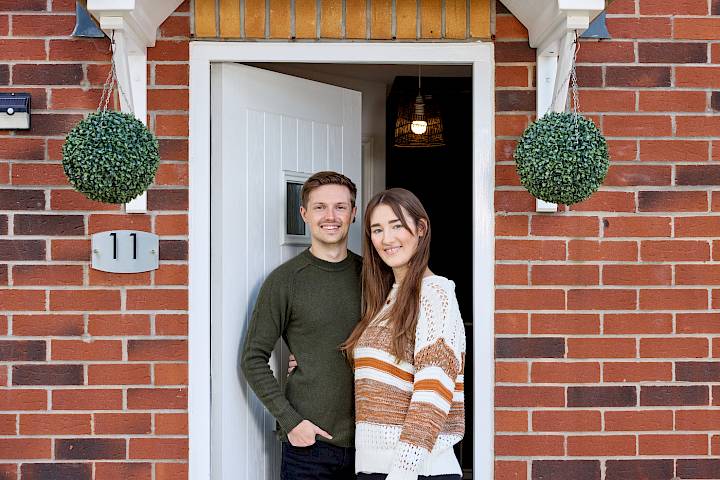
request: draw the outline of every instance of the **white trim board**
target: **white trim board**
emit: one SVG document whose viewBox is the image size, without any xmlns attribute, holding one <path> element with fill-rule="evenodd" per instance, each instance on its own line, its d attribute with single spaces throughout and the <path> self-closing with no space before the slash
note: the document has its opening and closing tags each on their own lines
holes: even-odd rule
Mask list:
<svg viewBox="0 0 720 480">
<path fill-rule="evenodd" d="M 493 412 L 494 372 L 493 340 L 494 288 L 494 44 L 487 42 L 454 44 L 430 43 L 316 43 L 190 42 L 189 179 L 189 478 L 196 480 L 211 479 L 210 328 L 210 178 L 210 64 L 217 62 L 284 62 L 299 63 L 468 64 L 473 66 L 473 210 L 474 326 L 473 330 L 474 402 L 474 423 L 473 427 L 474 447 L 473 465 L 475 478 L 493 478 L 494 442 Z"/>
</svg>

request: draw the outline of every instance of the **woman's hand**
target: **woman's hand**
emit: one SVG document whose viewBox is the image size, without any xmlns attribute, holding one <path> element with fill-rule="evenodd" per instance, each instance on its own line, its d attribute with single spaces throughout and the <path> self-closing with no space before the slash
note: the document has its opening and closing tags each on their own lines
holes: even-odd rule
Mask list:
<svg viewBox="0 0 720 480">
<path fill-rule="evenodd" d="M 290 354 L 289 357 L 288 370 L 288 374 L 289 376 L 298 365 L 296 359 L 293 354 Z"/>
</svg>

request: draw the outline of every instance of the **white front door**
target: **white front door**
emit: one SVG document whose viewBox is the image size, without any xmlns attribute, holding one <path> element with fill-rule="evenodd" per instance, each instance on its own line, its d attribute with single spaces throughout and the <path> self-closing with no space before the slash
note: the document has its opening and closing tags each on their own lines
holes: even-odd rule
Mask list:
<svg viewBox="0 0 720 480">
<path fill-rule="evenodd" d="M 333 169 L 350 177 L 361 191 L 361 96 L 358 92 L 234 63 L 217 63 L 211 69 L 211 354 L 211 447 L 213 480 L 275 480 L 279 478 L 280 449 L 274 430 L 275 422 L 249 388 L 239 372 L 239 351 L 260 285 L 268 273 L 303 249 L 307 240 L 299 236 L 286 236 L 286 182 L 298 183 L 314 172 Z M 361 213 L 350 231 L 350 249 L 360 254 Z M 284 379 L 284 368 L 273 365 L 279 377 Z M 358 208 L 363 200 L 357 197 Z"/>
</svg>

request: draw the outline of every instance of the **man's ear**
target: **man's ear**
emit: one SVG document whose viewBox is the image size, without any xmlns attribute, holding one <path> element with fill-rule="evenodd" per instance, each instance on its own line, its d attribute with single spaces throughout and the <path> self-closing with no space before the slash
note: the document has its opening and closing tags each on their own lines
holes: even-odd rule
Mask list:
<svg viewBox="0 0 720 480">
<path fill-rule="evenodd" d="M 352 222 L 350 223 L 355 223 L 356 219 L 357 212 L 357 208 L 355 205 L 352 209 Z"/>
<path fill-rule="evenodd" d="M 300 213 L 302 218 L 305 223 L 308 223 L 306 216 L 307 210 L 306 211 L 305 207 L 301 206 L 300 209 Z"/>
</svg>

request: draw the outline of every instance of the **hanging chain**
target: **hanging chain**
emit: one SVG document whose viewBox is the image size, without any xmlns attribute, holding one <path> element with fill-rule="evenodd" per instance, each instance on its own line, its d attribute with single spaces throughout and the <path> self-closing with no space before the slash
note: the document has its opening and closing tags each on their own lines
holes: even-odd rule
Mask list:
<svg viewBox="0 0 720 480">
<path fill-rule="evenodd" d="M 115 32 L 113 29 L 111 37 L 111 67 L 107 77 L 103 86 L 103 90 L 99 104 L 98 109 L 99 112 L 103 112 L 107 111 L 107 107 L 110 99 L 116 86 L 125 103 L 129 106 L 130 104 L 126 95 L 125 94 L 117 77 L 115 59 L 114 60 L 115 44 L 114 36 Z"/>
<path fill-rule="evenodd" d="M 575 39 L 573 47 L 574 51 L 573 58 L 571 66 L 571 80 L 572 102 L 571 109 L 572 113 L 579 114 L 580 109 L 577 77 L 576 70 L 576 61 L 580 46 L 578 31 L 576 29 L 575 34 Z"/>
</svg>

